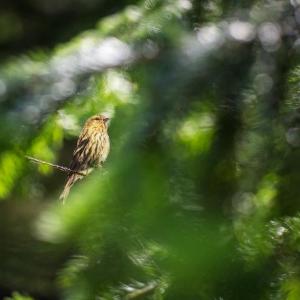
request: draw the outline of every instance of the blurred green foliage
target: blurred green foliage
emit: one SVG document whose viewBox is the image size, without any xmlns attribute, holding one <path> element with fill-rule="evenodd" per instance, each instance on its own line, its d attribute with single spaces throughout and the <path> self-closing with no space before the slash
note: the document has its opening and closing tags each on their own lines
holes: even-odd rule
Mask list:
<svg viewBox="0 0 300 300">
<path fill-rule="evenodd" d="M 53 10 L 43 1 L 32 1 L 45 12 L 46 24 L 51 24 L 52 13 L 85 9 L 73 39 L 60 43 L 55 29 L 51 39 L 34 39 L 14 57 L 3 51 L 0 69 L 0 221 L 0 297 L 4 299 L 31 299 L 14 291 L 40 299 L 100 300 L 119 299 L 187 300 L 202 299 L 256 299 L 291 300 L 300 298 L 300 207 L 299 172 L 300 166 L 299 39 L 300 7 L 297 1 L 146 0 L 138 2 L 122 1 L 118 7 L 105 1 L 82 1 L 55 3 Z M 87 117 L 104 111 L 112 116 L 109 132 L 111 139 L 111 152 L 105 165 L 74 186 L 66 205 L 59 204 L 58 197 L 64 185 L 65 175 L 45 165 L 32 165 L 24 156 L 29 155 L 50 162 L 67 165 L 81 128 Z M 17 39 L 28 37 L 18 7 L 12 7 L 1 20 L 0 41 L 10 49 Z M 87 11 L 103 7 L 105 13 L 95 10 L 87 23 Z M 70 21 L 64 20 L 71 34 Z M 49 47 L 42 50 L 35 47 L 45 45 Z"/>
<path fill-rule="evenodd" d="M 12 297 L 7 297 L 3 299 L 5 300 L 32 300 L 32 298 L 27 296 L 24 296 L 18 293 L 14 292 L 12 295 Z"/>
</svg>

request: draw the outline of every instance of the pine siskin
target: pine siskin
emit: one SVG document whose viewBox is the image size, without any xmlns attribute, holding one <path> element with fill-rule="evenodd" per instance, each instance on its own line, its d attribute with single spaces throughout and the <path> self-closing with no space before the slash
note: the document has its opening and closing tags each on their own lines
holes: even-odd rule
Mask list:
<svg viewBox="0 0 300 300">
<path fill-rule="evenodd" d="M 74 171 L 69 173 L 67 179 L 64 189 L 59 198 L 64 201 L 68 195 L 71 188 L 75 182 L 79 180 L 85 175 L 89 174 L 93 168 L 101 166 L 106 159 L 109 153 L 110 148 L 110 144 L 109 137 L 107 131 L 108 126 L 107 122 L 109 119 L 108 117 L 101 115 L 95 115 L 87 120 L 84 126 L 78 139 L 76 147 L 73 153 L 73 157 L 70 165 L 70 169 Z"/>
</svg>

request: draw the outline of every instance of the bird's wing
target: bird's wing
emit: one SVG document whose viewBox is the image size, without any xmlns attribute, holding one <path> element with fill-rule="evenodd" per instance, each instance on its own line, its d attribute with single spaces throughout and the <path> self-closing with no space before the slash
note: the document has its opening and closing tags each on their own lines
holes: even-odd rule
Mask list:
<svg viewBox="0 0 300 300">
<path fill-rule="evenodd" d="M 85 135 L 81 135 L 78 140 L 77 145 L 73 153 L 73 155 L 72 160 L 70 165 L 70 169 L 77 171 L 84 170 L 88 168 L 87 151 L 88 146 L 90 142 L 90 138 Z"/>
</svg>

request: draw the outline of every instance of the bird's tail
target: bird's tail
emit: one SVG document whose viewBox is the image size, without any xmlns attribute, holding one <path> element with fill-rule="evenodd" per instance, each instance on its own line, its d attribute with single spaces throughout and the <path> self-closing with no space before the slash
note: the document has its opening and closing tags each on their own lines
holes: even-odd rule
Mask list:
<svg viewBox="0 0 300 300">
<path fill-rule="evenodd" d="M 72 174 L 68 176 L 66 184 L 65 184 L 63 192 L 60 195 L 59 199 L 62 200 L 63 204 L 65 201 L 65 200 L 68 196 L 71 188 L 75 182 L 82 178 L 83 177 L 77 174 Z"/>
</svg>

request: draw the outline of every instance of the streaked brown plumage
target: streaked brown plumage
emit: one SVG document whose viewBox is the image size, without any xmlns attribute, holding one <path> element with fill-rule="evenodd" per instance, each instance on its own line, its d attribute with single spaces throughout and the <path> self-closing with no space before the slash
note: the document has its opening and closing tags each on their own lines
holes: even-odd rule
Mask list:
<svg viewBox="0 0 300 300">
<path fill-rule="evenodd" d="M 78 139 L 76 147 L 73 153 L 73 157 L 69 168 L 78 173 L 69 173 L 64 189 L 59 198 L 64 201 L 68 195 L 71 188 L 75 182 L 79 180 L 84 176 L 91 172 L 93 168 L 101 166 L 106 159 L 109 153 L 110 147 L 109 137 L 107 131 L 107 124 L 108 118 L 102 115 L 95 115 L 87 120 L 84 126 Z M 77 174 L 81 173 L 85 175 L 83 175 Z"/>
</svg>

